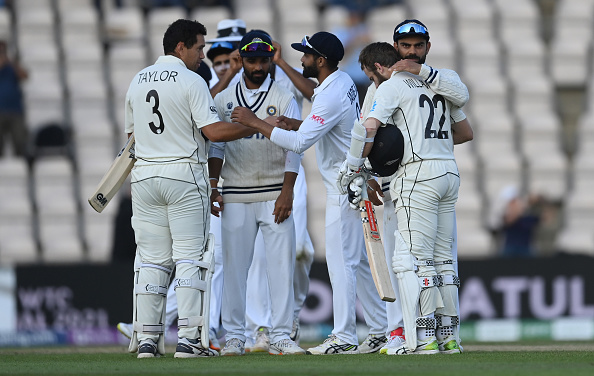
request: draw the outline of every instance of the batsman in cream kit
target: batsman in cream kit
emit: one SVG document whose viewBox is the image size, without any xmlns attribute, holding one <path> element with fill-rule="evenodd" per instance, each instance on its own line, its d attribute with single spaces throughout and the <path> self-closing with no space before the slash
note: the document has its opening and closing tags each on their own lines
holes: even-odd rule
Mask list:
<svg viewBox="0 0 594 376">
<path fill-rule="evenodd" d="M 125 99 L 125 133 L 134 134 L 136 162 L 131 172 L 131 182 L 133 213 L 132 221 L 137 247 L 134 294 L 133 333 L 129 350 L 138 353 L 139 358 L 155 357 L 165 353 L 163 333 L 164 329 L 165 299 L 173 266 L 177 269 L 175 282 L 179 312 L 178 331 L 179 340 L 174 357 L 215 356 L 216 352 L 208 348 L 208 308 L 209 282 L 212 271 L 212 242 L 209 238 L 210 202 L 210 185 L 208 180 L 207 157 L 210 141 L 229 141 L 250 135 L 254 132 L 236 124 L 221 122 L 205 81 L 195 72 L 204 57 L 206 28 L 196 21 L 178 20 L 169 26 L 163 38 L 164 56 L 160 56 L 155 64 L 142 70 L 132 79 Z"/>
</svg>

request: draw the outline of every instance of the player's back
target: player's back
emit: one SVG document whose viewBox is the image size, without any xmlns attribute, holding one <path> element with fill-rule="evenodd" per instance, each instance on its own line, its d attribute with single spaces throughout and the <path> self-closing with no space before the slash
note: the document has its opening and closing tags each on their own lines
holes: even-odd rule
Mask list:
<svg viewBox="0 0 594 376">
<path fill-rule="evenodd" d="M 155 64 L 140 71 L 132 80 L 126 98 L 126 131 L 132 124 L 136 139 L 136 154 L 140 165 L 144 163 L 174 161 L 206 162 L 206 139 L 198 132 L 198 128 L 218 119 L 210 116 L 216 116 L 216 109 L 210 107 L 212 103 L 206 83 L 195 73 L 189 70 L 180 59 L 170 56 L 161 56 Z M 210 117 L 208 121 L 203 120 Z"/>
<path fill-rule="evenodd" d="M 451 104 L 441 95 L 437 94 L 421 79 L 417 76 L 406 72 L 399 72 L 392 75 L 390 79 L 382 83 L 377 89 L 369 116 L 377 119 L 384 123 L 397 125 L 404 135 L 405 146 L 402 165 L 416 161 L 432 159 L 454 159 L 450 114 Z"/>
</svg>

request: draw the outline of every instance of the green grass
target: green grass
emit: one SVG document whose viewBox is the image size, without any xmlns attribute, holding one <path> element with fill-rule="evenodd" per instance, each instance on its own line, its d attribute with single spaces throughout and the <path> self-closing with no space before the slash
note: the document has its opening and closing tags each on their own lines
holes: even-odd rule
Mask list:
<svg viewBox="0 0 594 376">
<path fill-rule="evenodd" d="M 579 342 L 568 347 L 562 344 L 553 343 L 545 346 L 536 346 L 540 351 L 530 351 L 534 346 L 529 343 L 524 345 L 514 344 L 513 351 L 497 351 L 510 346 L 491 344 L 487 347 L 466 345 L 466 353 L 459 355 L 411 356 L 389 356 L 376 354 L 331 356 L 272 356 L 265 354 L 247 354 L 241 357 L 222 357 L 207 359 L 174 359 L 171 352 L 159 359 L 136 359 L 134 354 L 125 353 L 122 348 L 99 348 L 95 350 L 87 348 L 15 349 L 0 349 L 0 374 L 19 375 L 184 375 L 189 374 L 212 375 L 384 375 L 392 374 L 403 375 L 448 375 L 463 376 L 514 375 L 531 376 L 562 375 L 566 376 L 583 375 L 594 375 L 594 353 L 591 342 L 582 350 Z"/>
</svg>

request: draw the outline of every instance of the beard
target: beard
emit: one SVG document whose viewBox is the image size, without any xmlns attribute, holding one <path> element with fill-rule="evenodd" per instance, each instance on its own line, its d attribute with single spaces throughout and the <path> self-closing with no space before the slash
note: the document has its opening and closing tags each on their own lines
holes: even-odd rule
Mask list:
<svg viewBox="0 0 594 376">
<path fill-rule="evenodd" d="M 266 72 L 262 70 L 249 72 L 244 70 L 247 79 L 253 83 L 257 85 L 262 85 L 265 80 L 267 76 Z M 256 77 L 255 74 L 260 74 Z"/>
<path fill-rule="evenodd" d="M 418 56 L 414 54 L 410 54 L 404 57 L 397 51 L 397 54 L 398 60 L 406 59 L 408 60 L 412 60 L 420 64 L 424 64 L 425 63 L 427 54 L 426 54 L 421 57 Z"/>
<path fill-rule="evenodd" d="M 306 78 L 317 78 L 319 71 L 315 65 L 309 66 L 307 66 L 303 65 L 303 76 Z"/>
</svg>

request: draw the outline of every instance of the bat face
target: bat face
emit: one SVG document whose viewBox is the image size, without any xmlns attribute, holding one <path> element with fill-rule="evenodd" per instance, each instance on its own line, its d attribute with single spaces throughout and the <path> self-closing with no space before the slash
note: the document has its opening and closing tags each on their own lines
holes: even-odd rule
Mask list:
<svg viewBox="0 0 594 376">
<path fill-rule="evenodd" d="M 390 271 L 388 268 L 381 238 L 378 228 L 373 205 L 365 196 L 360 203 L 361 218 L 365 237 L 365 243 L 372 275 L 376 288 L 381 299 L 390 302 L 395 301 L 395 295 L 390 276 Z"/>
</svg>

